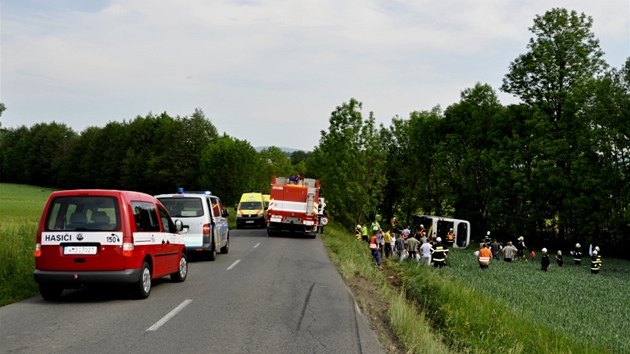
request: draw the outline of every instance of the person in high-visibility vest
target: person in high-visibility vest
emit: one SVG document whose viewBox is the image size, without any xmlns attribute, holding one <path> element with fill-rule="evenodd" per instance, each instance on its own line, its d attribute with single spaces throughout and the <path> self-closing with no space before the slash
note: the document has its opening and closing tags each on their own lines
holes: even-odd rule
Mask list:
<svg viewBox="0 0 630 354">
<path fill-rule="evenodd" d="M 384 245 L 384 250 L 385 258 L 389 258 L 392 254 L 392 248 L 391 239 L 391 235 L 390 230 L 388 230 L 384 233 L 383 237 Z"/>
<path fill-rule="evenodd" d="M 437 236 L 436 243 L 437 241 L 436 248 L 432 250 L 432 256 L 434 267 L 438 268 L 443 267 L 445 266 L 446 256 L 447 258 L 448 252 L 448 248 L 446 248 L 442 245 L 442 241 L 440 237 L 438 237 Z"/>
<path fill-rule="evenodd" d="M 448 248 L 452 248 L 453 246 L 455 237 L 453 228 L 450 228 L 450 229 L 446 236 L 446 244 Z"/>
<path fill-rule="evenodd" d="M 365 223 L 362 226 L 361 230 L 362 240 L 369 242 L 368 233 L 368 229 Z"/>
<path fill-rule="evenodd" d="M 597 251 L 593 251 L 592 253 L 591 262 L 591 273 L 594 274 L 598 274 L 601 268 L 602 264 L 601 256 L 599 255 Z"/>
<path fill-rule="evenodd" d="M 374 232 L 372 237 L 370 238 L 369 243 L 369 247 L 376 262 L 379 268 L 381 267 L 380 246 L 380 241 L 378 236 L 378 232 Z"/>
<path fill-rule="evenodd" d="M 491 251 L 488 247 L 488 245 L 484 243 L 480 249 L 479 252 L 479 264 L 481 269 L 485 269 L 488 268 L 492 255 Z"/>
</svg>

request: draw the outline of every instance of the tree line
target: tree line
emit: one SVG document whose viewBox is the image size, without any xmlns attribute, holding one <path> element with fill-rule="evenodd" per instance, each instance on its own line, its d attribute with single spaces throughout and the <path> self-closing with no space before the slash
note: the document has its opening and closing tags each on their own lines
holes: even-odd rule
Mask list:
<svg viewBox="0 0 630 354">
<path fill-rule="evenodd" d="M 63 124 L 55 123 L 0 130 L 0 182 L 24 183 L 61 188 L 112 188 L 137 190 L 155 194 L 172 191 L 179 187 L 198 190 L 209 188 L 227 203 L 236 201 L 244 189 L 269 190 L 270 175 L 300 174 L 320 179 L 329 214 L 347 227 L 373 219 L 377 215 L 407 224 L 414 214 L 442 215 L 471 221 L 473 238 L 478 239 L 490 229 L 501 241 L 524 235 L 530 244 L 567 249 L 574 243 L 596 243 L 609 254 L 628 246 L 630 190 L 628 186 L 630 153 L 630 59 L 620 68 L 612 68 L 602 59 L 604 54 L 592 31 L 592 17 L 557 7 L 535 17 L 526 51 L 511 62 L 500 89 L 519 98 L 520 104 L 501 105 L 494 87 L 480 83 L 461 92 L 460 100 L 444 109 L 440 107 L 410 113 L 408 118 L 394 117 L 389 126 L 377 125 L 373 113 L 363 114 L 362 103 L 353 98 L 339 106 L 330 114 L 328 130 L 322 131 L 319 144 L 312 152 L 297 152 L 290 156 L 274 147 L 258 152 L 246 141 L 220 134 L 199 109 L 189 117 L 171 117 L 164 113 L 87 129 L 78 134 Z"/>
<path fill-rule="evenodd" d="M 282 149 L 271 147 L 258 151 L 248 142 L 225 135 L 219 135 L 216 128 L 201 110 L 197 109 L 192 115 L 184 117 L 172 117 L 166 114 L 139 116 L 130 121 L 110 122 L 103 127 L 90 127 L 78 134 L 63 123 L 43 123 L 0 130 L 0 182 L 25 184 L 66 189 L 89 188 L 124 189 L 140 191 L 152 194 L 173 193 L 180 187 L 190 191 L 209 190 L 223 199 L 228 205 L 237 202 L 244 189 L 269 190 L 270 176 L 274 174 L 304 173 L 306 152 L 296 152 L 293 161 Z"/>
</svg>

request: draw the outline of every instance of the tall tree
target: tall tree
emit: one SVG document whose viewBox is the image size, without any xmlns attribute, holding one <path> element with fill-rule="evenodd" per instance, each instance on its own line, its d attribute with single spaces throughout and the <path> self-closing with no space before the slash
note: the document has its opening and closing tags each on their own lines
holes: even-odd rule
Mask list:
<svg viewBox="0 0 630 354">
<path fill-rule="evenodd" d="M 264 149 L 259 152 L 258 155 L 261 161 L 261 165 L 265 167 L 260 170 L 261 175 L 260 178 L 265 181 L 265 187 L 260 190 L 268 192 L 270 181 L 272 175 L 279 176 L 287 176 L 293 173 L 292 168 L 291 161 L 288 155 L 278 147 L 272 146 Z"/>
<path fill-rule="evenodd" d="M 444 140 L 438 155 L 439 159 L 446 167 L 438 171 L 439 175 L 436 179 L 450 181 L 453 204 L 451 206 L 455 217 L 478 221 L 478 225 L 488 228 L 483 221 L 488 219 L 488 208 L 492 200 L 492 190 L 496 180 L 493 168 L 497 158 L 496 153 L 496 141 L 502 136 L 495 130 L 497 120 L 501 119 L 504 109 L 494 91 L 489 85 L 477 83 L 475 87 L 464 90 L 461 94 L 460 102 L 452 105 L 446 109 L 443 124 Z"/>
<path fill-rule="evenodd" d="M 578 230 L 575 222 L 586 215 L 574 215 L 573 210 L 582 189 L 583 173 L 581 166 L 587 162 L 579 160 L 588 155 L 590 122 L 583 109 L 587 104 L 590 92 L 589 87 L 606 66 L 598 41 L 591 32 L 592 18 L 566 9 L 555 8 L 534 19 L 534 25 L 529 29 L 535 36 L 529 41 L 527 53 L 521 55 L 512 63 L 503 81 L 502 89 L 520 98 L 524 103 L 533 107 L 541 113 L 535 114 L 530 146 L 534 151 L 534 168 L 533 181 L 537 195 L 531 197 L 539 200 L 544 196 L 548 197 L 540 206 L 546 205 L 545 220 L 539 224 L 539 231 L 556 235 L 563 239 L 566 233 Z"/>
<path fill-rule="evenodd" d="M 331 113 L 329 131 L 321 131 L 320 145 L 315 149 L 313 158 L 308 160 L 307 170 L 321 180 L 322 192 L 326 197 L 328 210 L 344 225 L 349 226 L 375 216 L 382 194 L 382 190 L 385 180 L 384 175 L 385 151 L 379 131 L 375 125 L 375 119 L 372 113 L 365 120 L 361 112 L 362 104 L 354 99 L 339 106 Z"/>
<path fill-rule="evenodd" d="M 40 186 L 56 187 L 61 182 L 56 178 L 59 174 L 63 159 L 68 154 L 77 135 L 71 128 L 62 123 L 51 122 L 53 123 L 42 123 L 36 124 L 30 128 L 29 145 L 26 151 L 26 158 L 20 163 L 29 173 L 28 184 Z"/>
<path fill-rule="evenodd" d="M 386 168 L 387 182 L 383 208 L 386 213 L 390 209 L 403 216 L 399 220 L 407 224 L 411 221 L 412 215 L 417 213 L 436 214 L 441 214 L 444 200 L 443 189 L 445 181 L 439 181 L 432 177 L 439 163 L 435 156 L 436 149 L 442 138 L 438 129 L 442 118 L 441 107 L 437 106 L 430 111 L 417 111 L 411 113 L 409 119 L 394 118 L 386 140 L 388 154 Z"/>
<path fill-rule="evenodd" d="M 270 182 L 269 175 L 264 183 L 259 177 L 262 166 L 260 160 L 256 151 L 249 142 L 237 139 L 225 135 L 213 143 L 208 145 L 203 149 L 201 158 L 200 179 L 199 183 L 206 189 L 210 189 L 215 194 L 219 196 L 226 205 L 232 203 L 236 204 L 244 190 L 251 189 L 262 189 L 261 185 L 268 186 Z"/>
<path fill-rule="evenodd" d="M 2 114 L 6 109 L 6 107 L 4 103 L 0 103 L 0 116 L 1 118 Z M 0 128 L 2 125 L 0 121 L 0 123 Z"/>
</svg>

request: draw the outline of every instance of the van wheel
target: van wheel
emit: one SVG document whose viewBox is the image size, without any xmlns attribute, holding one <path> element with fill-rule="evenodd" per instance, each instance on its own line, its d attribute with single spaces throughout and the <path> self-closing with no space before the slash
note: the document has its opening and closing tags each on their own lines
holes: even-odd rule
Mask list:
<svg viewBox="0 0 630 354">
<path fill-rule="evenodd" d="M 40 284 L 39 286 L 39 290 L 42 297 L 46 300 L 50 301 L 54 301 L 59 300 L 62 294 L 63 290 L 64 289 L 60 286 L 52 284 Z"/>
<path fill-rule="evenodd" d="M 225 246 L 220 249 L 221 253 L 223 254 L 227 254 L 229 251 L 229 236 L 228 239 L 227 238 Z"/>
<path fill-rule="evenodd" d="M 188 271 L 188 266 L 186 254 L 182 253 L 181 256 L 179 263 L 178 271 L 169 275 L 171 276 L 171 280 L 175 282 L 182 282 L 186 280 Z"/>
<path fill-rule="evenodd" d="M 211 251 L 208 251 L 207 254 L 207 259 L 210 261 L 214 261 L 216 260 L 217 252 L 215 247 L 213 246 Z"/>
<path fill-rule="evenodd" d="M 151 289 L 151 273 L 150 268 L 147 262 L 143 262 L 140 279 L 138 281 L 135 285 L 135 296 L 141 299 L 145 299 L 149 297 Z"/>
</svg>

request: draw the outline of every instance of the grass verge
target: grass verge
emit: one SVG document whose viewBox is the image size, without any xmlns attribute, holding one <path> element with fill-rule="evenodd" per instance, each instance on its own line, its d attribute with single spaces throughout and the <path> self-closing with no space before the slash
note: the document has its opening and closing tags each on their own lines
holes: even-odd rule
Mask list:
<svg viewBox="0 0 630 354">
<path fill-rule="evenodd" d="M 400 286 L 400 276 L 396 274 L 397 264 L 389 260 L 385 260 L 385 269 L 391 271 L 383 271 L 376 266 L 365 242 L 358 240 L 337 225 L 333 223 L 327 226 L 322 238 L 329 252 L 331 259 L 338 269 L 341 276 L 352 291 L 359 306 L 364 314 L 368 317 L 373 328 L 377 334 L 385 352 L 390 353 L 449 353 L 453 352 L 444 343 L 439 335 L 434 333 L 430 323 L 418 309 L 414 303 L 407 300 L 407 296 Z"/>
<path fill-rule="evenodd" d="M 39 286 L 33 281 L 35 239 L 38 221 L 46 200 L 53 190 L 47 189 L 42 189 L 38 187 L 12 184 L 0 184 L 0 306 L 1 306 L 33 296 L 37 295 Z"/>
</svg>

